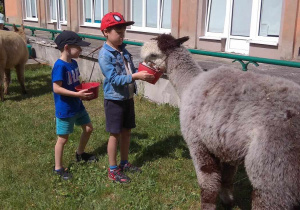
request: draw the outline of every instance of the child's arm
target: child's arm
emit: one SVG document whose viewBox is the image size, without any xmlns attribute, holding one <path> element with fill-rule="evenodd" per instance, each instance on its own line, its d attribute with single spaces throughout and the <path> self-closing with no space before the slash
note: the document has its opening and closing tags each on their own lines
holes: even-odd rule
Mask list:
<svg viewBox="0 0 300 210">
<path fill-rule="evenodd" d="M 131 75 L 119 75 L 116 70 L 116 66 L 108 59 L 104 57 L 100 56 L 99 57 L 98 61 L 102 72 L 104 76 L 108 79 L 111 84 L 118 86 L 122 86 L 126 84 L 132 83 L 135 80 L 139 80 L 150 81 L 154 79 L 154 76 L 144 71 L 145 72 L 138 72 Z"/>
<path fill-rule="evenodd" d="M 68 90 L 62 87 L 62 81 L 57 81 L 53 82 L 53 92 L 55 92 L 57 94 L 72 97 L 77 97 L 81 99 L 82 100 L 86 100 L 90 99 L 93 95 L 93 93 L 87 93 L 88 90 L 87 89 L 76 92 Z"/>
<path fill-rule="evenodd" d="M 146 72 L 148 71 L 139 71 L 141 72 L 137 72 L 133 74 L 132 75 L 132 79 L 133 81 L 137 80 L 150 81 L 151 81 L 155 78 L 154 75 L 152 75 L 148 73 Z"/>
</svg>

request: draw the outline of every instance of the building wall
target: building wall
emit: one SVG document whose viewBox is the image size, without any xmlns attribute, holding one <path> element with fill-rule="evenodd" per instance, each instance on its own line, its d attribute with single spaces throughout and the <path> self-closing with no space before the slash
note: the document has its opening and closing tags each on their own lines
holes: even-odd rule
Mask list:
<svg viewBox="0 0 300 210">
<path fill-rule="evenodd" d="M 194 48 L 204 50 L 220 52 L 224 52 L 226 43 L 226 39 L 208 39 L 204 37 L 205 33 L 205 24 L 207 8 L 207 0 L 172 0 L 172 15 L 171 33 L 176 37 L 189 36 L 190 40 L 185 45 L 190 48 Z M 300 50 L 300 14 L 300 6 L 298 0 L 283 0 L 281 27 L 278 46 L 253 43 L 250 44 L 249 56 L 253 56 L 289 60 L 300 60 L 299 52 Z M 6 16 L 9 23 L 24 24 L 28 26 L 32 26 L 53 29 L 57 29 L 56 23 L 50 22 L 49 0 L 37 0 L 38 16 L 38 21 L 29 21 L 23 19 L 24 13 L 23 0 L 5 0 L 5 6 Z M 77 32 L 95 35 L 103 35 L 98 27 L 93 27 L 83 26 L 83 15 L 82 0 L 67 0 L 68 13 L 67 20 L 67 25 L 62 25 L 62 30 L 67 29 Z M 110 0 L 108 7 L 109 11 L 116 11 L 124 14 L 125 19 L 130 20 L 130 0 Z M 146 41 L 158 35 L 156 33 L 150 33 L 131 31 L 129 26 L 127 33 L 126 38 L 135 41 Z"/>
</svg>

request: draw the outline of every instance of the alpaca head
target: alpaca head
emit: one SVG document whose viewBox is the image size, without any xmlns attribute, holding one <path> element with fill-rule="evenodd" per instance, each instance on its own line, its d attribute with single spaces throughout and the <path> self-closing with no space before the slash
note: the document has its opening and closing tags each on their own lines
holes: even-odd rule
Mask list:
<svg viewBox="0 0 300 210">
<path fill-rule="evenodd" d="M 15 24 L 13 24 L 13 28 L 15 33 L 16 31 L 17 35 L 18 33 L 27 45 L 27 40 L 25 32 L 25 29 L 23 24 L 21 24 L 21 27 L 17 28 Z"/>
<path fill-rule="evenodd" d="M 157 37 L 152 39 L 150 42 L 146 42 L 141 49 L 141 58 L 147 63 L 149 62 L 161 69 L 165 69 L 167 68 L 167 64 L 166 60 L 170 53 L 177 48 L 180 48 L 182 43 L 183 43 L 189 39 L 189 37 L 184 37 L 176 39 L 171 35 L 166 34 L 162 34 Z"/>
</svg>

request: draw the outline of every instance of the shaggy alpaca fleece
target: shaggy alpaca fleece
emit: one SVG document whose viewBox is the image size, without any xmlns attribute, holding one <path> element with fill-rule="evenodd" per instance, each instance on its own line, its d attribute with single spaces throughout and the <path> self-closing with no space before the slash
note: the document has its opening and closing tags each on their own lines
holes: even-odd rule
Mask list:
<svg viewBox="0 0 300 210">
<path fill-rule="evenodd" d="M 10 69 L 14 67 L 16 68 L 17 77 L 22 89 L 22 93 L 26 93 L 24 82 L 24 75 L 25 65 L 27 61 L 29 56 L 28 51 L 26 44 L 26 37 L 24 31 L 24 26 L 18 29 L 14 26 L 15 32 L 10 31 L 6 31 L 0 30 L 0 97 L 3 102 L 4 98 L 3 94 L 8 94 L 8 88 L 10 81 Z M 4 91 L 3 88 L 3 83 L 4 85 Z"/>
<path fill-rule="evenodd" d="M 194 62 L 190 54 L 184 47 L 180 46 L 187 38 L 176 39 L 170 35 L 161 35 L 153 41 L 145 44 L 141 51 L 142 59 L 158 64 L 160 58 L 166 57 L 164 65 L 167 69 L 169 80 L 176 89 L 181 99 L 180 110 L 180 121 L 182 134 L 188 146 L 193 161 L 201 191 L 201 209 L 215 209 L 218 194 L 224 205 L 233 206 L 233 178 L 239 164 L 244 164 L 250 181 L 253 187 L 252 202 L 252 209 L 265 209 L 280 210 L 298 209 L 300 202 L 300 98 L 300 86 L 294 82 L 281 78 L 249 72 L 244 72 L 238 69 L 222 67 L 205 72 Z"/>
</svg>

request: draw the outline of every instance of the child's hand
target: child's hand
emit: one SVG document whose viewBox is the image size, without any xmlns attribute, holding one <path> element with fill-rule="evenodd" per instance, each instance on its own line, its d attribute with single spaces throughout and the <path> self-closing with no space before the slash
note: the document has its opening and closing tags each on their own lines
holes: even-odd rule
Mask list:
<svg viewBox="0 0 300 210">
<path fill-rule="evenodd" d="M 94 95 L 94 93 L 87 93 L 88 89 L 85 89 L 77 92 L 78 96 L 81 100 L 90 100 Z"/>
<path fill-rule="evenodd" d="M 152 75 L 148 73 L 146 72 L 148 71 L 142 71 L 132 74 L 133 81 L 134 80 L 140 80 L 147 81 L 151 81 L 155 79 L 154 75 Z"/>
</svg>

